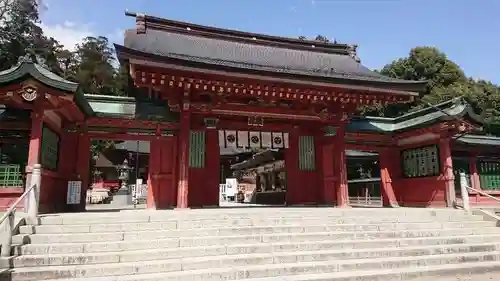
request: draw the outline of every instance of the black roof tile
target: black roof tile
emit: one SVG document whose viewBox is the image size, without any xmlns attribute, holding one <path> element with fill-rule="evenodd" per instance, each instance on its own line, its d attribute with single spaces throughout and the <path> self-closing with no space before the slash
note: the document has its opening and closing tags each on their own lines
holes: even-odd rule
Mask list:
<svg viewBox="0 0 500 281">
<path fill-rule="evenodd" d="M 306 41 L 307 43 L 295 39 L 276 37 L 208 27 L 150 17 L 138 16 L 136 21 L 142 21 L 142 27 L 146 26 L 145 30 L 131 29 L 126 31 L 124 47 L 117 45 L 116 47 L 119 54 L 130 50 L 162 57 L 245 70 L 254 70 L 274 73 L 307 76 L 326 79 L 337 79 L 390 84 L 402 87 L 408 86 L 410 91 L 422 91 L 427 81 L 410 81 L 386 77 L 367 68 L 360 63 L 355 53 L 355 47 L 344 44 L 327 44 L 318 42 L 318 47 L 313 46 L 314 41 Z M 182 24 L 186 25 L 182 29 Z M 245 34 L 249 35 L 245 39 Z"/>
</svg>

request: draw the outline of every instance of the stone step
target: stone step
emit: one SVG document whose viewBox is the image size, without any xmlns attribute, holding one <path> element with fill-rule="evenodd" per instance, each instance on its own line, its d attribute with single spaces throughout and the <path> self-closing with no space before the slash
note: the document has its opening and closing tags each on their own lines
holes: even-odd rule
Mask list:
<svg viewBox="0 0 500 281">
<path fill-rule="evenodd" d="M 259 265 L 223 266 L 216 268 L 208 264 L 201 264 L 199 268 L 193 269 L 192 259 L 151 261 L 143 262 L 117 263 L 90 265 L 33 267 L 17 268 L 5 273 L 0 274 L 0 281 L 24 281 L 71 278 L 90 278 L 97 281 L 97 277 L 116 276 L 133 277 L 129 280 L 169 281 L 174 280 L 233 280 L 251 278 L 280 277 L 303 274 L 320 274 L 342 272 L 351 273 L 356 270 L 382 270 L 387 268 L 396 269 L 443 265 L 458 264 L 467 262 L 472 263 L 476 261 L 479 265 L 483 262 L 500 260 L 500 252 L 496 251 L 485 253 L 480 252 L 443 254 L 431 256 L 427 255 L 419 256 L 359 259 L 291 263 L 269 264 L 265 258 L 261 259 Z M 162 273 L 158 280 L 147 276 L 141 280 L 139 274 L 153 274 Z M 123 276 L 135 274 L 137 276 Z M 122 280 L 118 277 L 114 280 Z"/>
<path fill-rule="evenodd" d="M 141 242 L 150 240 L 171 239 L 175 245 L 177 243 L 180 247 L 225 244 L 245 243 L 290 241 L 297 242 L 310 240 L 345 239 L 381 238 L 414 237 L 423 237 L 447 235 L 463 235 L 500 233 L 500 228 L 492 226 L 491 227 L 473 228 L 449 228 L 419 229 L 376 231 L 335 231 L 296 233 L 287 233 L 265 234 L 241 235 L 213 236 L 171 237 L 170 231 L 147 231 L 104 233 L 83 233 L 61 234 L 54 235 L 50 234 L 17 235 L 13 236 L 12 244 L 43 244 L 48 243 L 52 244 L 65 243 L 93 243 L 97 241 L 113 243 L 119 241 Z"/>
<path fill-rule="evenodd" d="M 494 227 L 488 229 L 495 229 L 490 235 L 486 234 L 478 234 L 474 235 L 474 230 L 468 232 L 458 231 L 449 231 L 447 235 L 407 236 L 395 236 L 373 240 L 373 236 L 353 236 L 341 237 L 329 235 L 279 235 L 258 237 L 251 237 L 251 239 L 232 236 L 226 237 L 211 237 L 200 242 L 196 238 L 192 239 L 164 239 L 129 241 L 118 241 L 85 243 L 34 244 L 20 245 L 14 247 L 15 254 L 48 254 L 109 252 L 124 251 L 129 251 L 155 249 L 168 248 L 179 249 L 204 246 L 214 246 L 221 245 L 226 246 L 226 251 L 248 251 L 264 251 L 270 248 L 277 250 L 276 248 L 281 246 L 285 247 L 290 244 L 296 244 L 298 248 L 303 242 L 319 244 L 323 241 L 335 241 L 337 247 L 349 247 L 353 248 L 364 247 L 376 247 L 378 242 L 396 246 L 401 245 L 433 245 L 433 243 L 439 243 L 448 244 L 452 243 L 483 242 L 490 242 L 499 241 L 500 235 Z M 266 241 L 272 242 L 272 244 L 264 242 Z"/>
<path fill-rule="evenodd" d="M 234 217 L 225 219 L 221 218 L 193 219 L 172 219 L 174 218 L 152 221 L 147 219 L 137 219 L 127 218 L 112 220 L 106 219 L 90 218 L 81 220 L 76 218 L 69 221 L 65 218 L 60 223 L 54 222 L 42 222 L 39 224 L 44 226 L 51 225 L 80 225 L 85 226 L 101 224 L 129 224 L 152 223 L 159 223 L 173 227 L 180 228 L 191 228 L 233 226 L 251 226 L 275 224 L 282 225 L 309 223 L 316 224 L 322 221 L 326 221 L 338 223 L 347 222 L 356 222 L 368 224 L 370 223 L 389 222 L 395 223 L 402 222 L 439 221 L 444 222 L 473 221 L 478 221 L 483 220 L 483 216 L 445 216 L 441 217 L 425 216 L 384 216 L 376 217 L 372 216 L 358 217 L 342 217 L 334 216 L 318 215 L 316 216 L 299 216 L 295 217 L 291 216 L 277 217 L 276 218 L 263 216 L 253 217 Z"/>
<path fill-rule="evenodd" d="M 196 228 L 177 229 L 175 225 L 160 223 L 107 224 L 87 225 L 61 225 L 21 226 L 19 230 L 21 234 L 58 234 L 81 233 L 99 233 L 145 231 L 164 231 L 168 230 L 172 237 L 209 235 L 213 236 L 218 235 L 268 233 L 289 233 L 319 231 L 355 231 L 378 230 L 392 230 L 442 228 L 455 228 L 470 227 L 468 228 L 495 226 L 497 222 L 481 221 L 454 222 L 439 222 L 433 221 L 425 222 L 399 223 L 390 223 L 384 222 L 373 224 L 352 224 L 352 222 L 332 223 L 328 221 L 319 221 L 317 226 L 313 224 L 281 225 L 253 226 Z"/>
<path fill-rule="evenodd" d="M 427 281 L 430 279 L 437 281 L 488 281 L 500 279 L 500 262 L 495 261 L 491 262 L 453 264 L 445 265 L 419 267 L 417 268 L 393 269 L 362 271 L 343 272 L 322 274 L 304 274 L 284 277 L 257 278 L 244 279 L 250 281 L 350 281 L 411 281 Z M 94 281 L 142 281 L 147 279 L 138 279 L 133 276 L 123 276 L 110 279 L 102 279 L 98 278 Z M 160 279 L 155 279 L 154 274 L 150 274 L 147 278 L 152 281 Z M 70 279 L 74 281 L 83 281 L 89 279 Z M 68 280 L 59 280 L 62 281 L 70 281 Z"/>
<path fill-rule="evenodd" d="M 256 281 L 277 280 L 361 280 L 361 273 L 385 273 L 384 281 L 401 277 L 405 270 L 414 270 L 418 273 L 429 267 L 445 272 L 443 265 L 461 269 L 461 264 L 473 267 L 500 260 L 500 231 L 496 222 L 484 221 L 484 217 L 453 209 L 415 209 L 411 208 L 385 209 L 287 208 L 258 208 L 254 209 L 207 209 L 199 210 L 129 211 L 114 213 L 98 213 L 46 215 L 40 218 L 41 225 L 20 227 L 21 234 L 14 236 L 13 243 L 32 243 L 14 246 L 14 253 L 23 255 L 8 259 L 15 268 L 0 274 L 0 280 L 24 281 L 29 280 L 59 280 L 112 281 L 225 280 L 248 279 Z"/>
<path fill-rule="evenodd" d="M 46 217 L 62 215 L 63 216 L 84 216 L 88 215 L 105 217 L 107 215 L 118 217 L 131 214 L 142 216 L 147 216 L 157 214 L 159 215 L 166 214 L 189 217 L 195 217 L 217 215 L 228 215 L 226 216 L 268 213 L 282 213 L 291 214 L 314 213 L 334 213 L 342 215 L 348 214 L 371 213 L 375 212 L 380 214 L 391 213 L 413 214 L 420 213 L 440 214 L 449 213 L 463 213 L 463 210 L 459 210 L 451 208 L 416 208 L 410 207 L 388 208 L 338 208 L 326 206 L 289 207 L 259 206 L 254 207 L 232 208 L 210 208 L 188 209 L 158 210 L 147 209 L 139 210 L 120 210 L 117 212 L 100 212 L 72 213 L 45 214 L 40 217 Z"/>
<path fill-rule="evenodd" d="M 435 223 L 458 222 L 464 223 L 475 222 L 479 222 L 483 221 L 482 217 L 475 217 L 471 219 L 465 218 L 463 219 L 455 218 L 447 220 L 438 220 L 434 218 L 416 218 L 396 221 L 394 219 L 380 218 L 375 219 L 371 218 L 362 218 L 354 219 L 343 218 L 339 219 L 319 218 L 317 217 L 312 219 L 289 219 L 291 218 L 271 220 L 270 219 L 250 220 L 237 220 L 215 221 L 211 220 L 197 221 L 164 222 L 160 223 L 115 223 L 105 224 L 101 223 L 97 224 L 51 225 L 40 225 L 40 229 L 47 231 L 53 229 L 58 232 L 62 232 L 68 230 L 68 233 L 73 232 L 95 232 L 139 230 L 144 229 L 190 229 L 213 228 L 236 227 L 252 227 L 283 226 L 294 226 L 299 225 L 303 226 L 318 225 L 355 224 L 386 224 L 409 223 Z M 23 231 L 30 228 L 28 226 L 22 229 Z M 30 229 L 25 232 L 30 232 Z"/>
<path fill-rule="evenodd" d="M 260 278 L 240 278 L 240 280 L 255 281 L 362 281 L 427 281 L 430 279 L 438 281 L 482 281 L 499 280 L 500 272 L 500 262 L 496 261 L 490 261 L 492 262 L 451 264 L 432 266 L 427 266 L 411 268 L 373 270 L 359 270 L 347 272 L 341 272 L 318 274 L 303 274 L 287 276 Z M 84 278 L 58 279 L 51 279 L 45 281 L 164 281 L 165 274 L 159 273 L 141 274 L 133 275 Z M 223 280 L 215 276 L 211 276 L 207 275 L 199 279 L 182 279 L 182 277 L 168 279 L 177 281 L 186 280 L 193 280 L 216 281 Z"/>
<path fill-rule="evenodd" d="M 412 209 L 406 209 L 412 211 L 389 209 L 372 209 L 369 211 L 365 209 L 357 209 L 337 211 L 333 208 L 327 209 L 322 209 L 318 208 L 319 211 L 296 212 L 282 211 L 277 212 L 271 208 L 264 208 L 267 212 L 261 211 L 252 213 L 216 213 L 207 212 L 207 214 L 199 213 L 196 215 L 186 211 L 186 215 L 182 215 L 176 214 L 181 212 L 172 211 L 140 212 L 122 212 L 115 214 L 95 214 L 91 213 L 81 214 L 68 214 L 43 216 L 39 218 L 40 224 L 45 225 L 49 224 L 54 225 L 80 225 L 118 223 L 164 222 L 206 221 L 212 223 L 216 221 L 224 223 L 235 221 L 261 221 L 290 220 L 299 220 L 303 221 L 320 217 L 322 219 L 356 219 L 366 217 L 380 219 L 383 221 L 414 221 L 419 219 L 430 218 L 437 220 L 441 219 L 454 221 L 467 220 L 482 220 L 481 216 L 468 215 L 464 211 L 443 209 L 443 211 L 416 211 Z"/>
<path fill-rule="evenodd" d="M 201 248 L 184 249 L 180 252 L 176 249 L 160 249 L 137 251 L 94 253 L 34 255 L 29 255 L 17 257 L 12 260 L 12 264 L 17 268 L 24 267 L 98 264 L 128 262 L 136 262 L 173 259 L 179 260 L 189 258 L 191 264 L 183 266 L 183 270 L 196 269 L 200 267 L 208 267 L 238 266 L 247 264 L 286 263 L 335 260 L 340 259 L 361 259 L 383 257 L 399 257 L 429 255 L 436 255 L 450 253 L 462 253 L 495 251 L 500 249 L 500 240 L 496 243 L 457 244 L 437 245 L 429 246 L 425 245 L 401 247 L 397 248 L 393 247 L 385 248 L 352 249 L 322 250 L 316 249 L 308 251 L 288 251 L 244 254 L 227 254 L 224 246 L 216 246 Z"/>
<path fill-rule="evenodd" d="M 19 245 L 14 247 L 14 251 L 16 255 L 68 254 L 85 253 L 113 252 L 122 251 L 135 251 L 170 248 L 179 252 L 188 251 L 192 249 L 199 250 L 202 248 L 218 246 L 224 247 L 227 254 L 237 254 L 276 251 L 291 251 L 310 250 L 333 249 L 374 248 L 383 246 L 390 247 L 424 245 L 456 244 L 461 243 L 481 243 L 496 242 L 500 241 L 500 234 L 493 234 L 461 235 L 453 233 L 449 236 L 420 237 L 412 238 L 381 238 L 376 240 L 370 239 L 335 239 L 335 237 L 322 240 L 318 240 L 314 239 L 302 241 L 276 241 L 271 244 L 263 243 L 259 241 L 255 243 L 247 242 L 243 244 L 239 243 L 235 243 L 223 245 L 195 246 L 186 246 L 180 247 L 179 241 L 175 239 L 163 239 L 144 241 L 126 241 L 83 243 L 38 244 Z"/>
</svg>

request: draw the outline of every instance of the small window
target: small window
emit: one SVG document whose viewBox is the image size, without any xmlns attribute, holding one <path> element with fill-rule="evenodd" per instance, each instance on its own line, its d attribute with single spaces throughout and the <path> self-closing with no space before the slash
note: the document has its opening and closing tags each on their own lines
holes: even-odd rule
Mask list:
<svg viewBox="0 0 500 281">
<path fill-rule="evenodd" d="M 481 189 L 486 190 L 500 190 L 500 161 L 490 160 L 480 160 L 477 162 L 478 174 L 479 172 L 480 185 Z"/>
<path fill-rule="evenodd" d="M 42 167 L 53 171 L 57 170 L 58 163 L 59 141 L 59 136 L 54 132 L 50 129 L 44 125 L 42 132 L 40 160 Z"/>
<path fill-rule="evenodd" d="M 299 170 L 304 171 L 315 171 L 315 164 L 316 166 L 315 159 L 315 153 L 314 136 L 300 136 L 299 139 Z"/>
<path fill-rule="evenodd" d="M 205 168 L 205 131 L 191 131 L 190 136 L 189 165 L 190 168 Z"/>
<path fill-rule="evenodd" d="M 422 147 L 403 150 L 401 154 L 402 161 L 403 173 L 404 177 L 408 178 L 421 177 L 427 177 L 436 176 L 440 174 L 439 154 L 439 150 L 437 145 L 431 145 Z"/>
</svg>

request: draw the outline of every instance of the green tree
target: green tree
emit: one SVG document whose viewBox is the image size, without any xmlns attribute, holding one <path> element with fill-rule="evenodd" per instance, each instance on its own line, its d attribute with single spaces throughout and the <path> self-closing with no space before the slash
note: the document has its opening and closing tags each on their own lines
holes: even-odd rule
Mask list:
<svg viewBox="0 0 500 281">
<path fill-rule="evenodd" d="M 61 76 L 71 81 L 78 82 L 77 79 L 77 71 L 79 67 L 77 57 L 75 52 L 70 51 L 66 49 L 62 49 L 57 52 L 56 56 L 57 56 L 58 63 L 61 69 Z"/>
<path fill-rule="evenodd" d="M 16 63 L 19 57 L 25 56 L 29 51 L 34 59 L 35 58 L 34 49 L 36 49 L 36 41 L 40 36 L 39 31 L 40 31 L 36 24 L 39 20 L 38 15 L 38 5 L 36 1 L 26 1 L 4 0 L 0 0 L 0 69 L 7 69 Z"/>
<path fill-rule="evenodd" d="M 363 114 L 370 115 L 393 117 L 403 114 L 412 109 L 420 108 L 429 103 L 433 104 L 444 101 L 462 94 L 456 90 L 467 87 L 468 80 L 460 67 L 443 53 L 436 48 L 432 47 L 417 47 L 412 49 L 407 57 L 398 59 L 385 66 L 378 72 L 382 74 L 390 77 L 408 80 L 423 81 L 428 81 L 427 89 L 423 94 L 422 100 L 414 103 L 383 106 L 378 106 L 360 109 Z"/>
<path fill-rule="evenodd" d="M 128 67 L 120 66 L 117 73 L 115 77 L 114 88 L 114 94 L 120 96 L 127 96 L 129 95 L 129 91 L 133 91 L 133 87 L 131 87 L 129 71 Z"/>
<path fill-rule="evenodd" d="M 330 43 L 330 39 L 329 41 L 328 37 L 321 35 L 317 35 L 314 39 L 310 39 L 310 40 L 323 42 L 324 43 Z M 307 37 L 303 36 L 299 36 L 298 39 L 301 40 L 308 40 Z M 336 39 L 334 39 L 333 44 L 337 44 L 338 43 Z"/>
<path fill-rule="evenodd" d="M 84 38 L 82 42 L 76 46 L 76 50 L 73 52 L 63 51 L 59 53 L 59 60 L 66 77 L 79 83 L 83 91 L 90 94 L 113 95 L 122 95 L 126 94 L 126 88 L 123 82 L 125 75 L 123 70 L 115 68 L 115 62 L 114 51 L 111 47 L 106 37 L 101 36 L 97 37 L 90 37 Z M 114 142 L 107 140 L 93 140 L 91 147 L 91 151 L 94 156 L 105 150 L 114 148 Z"/>
<path fill-rule="evenodd" d="M 500 123 L 500 87 L 488 81 L 480 80 L 476 80 L 466 77 L 462 69 L 454 62 L 436 48 L 432 47 L 418 47 L 411 50 L 408 57 L 398 59 L 383 67 L 379 72 L 384 75 L 396 78 L 410 80 L 428 81 L 428 87 L 420 101 L 409 104 L 381 106 L 360 109 L 366 115 L 373 115 L 393 117 L 406 113 L 411 110 L 417 109 L 428 106 L 428 104 L 436 104 L 460 96 L 465 97 L 473 106 L 476 112 L 487 122 L 486 131 L 491 131 L 496 127 L 495 123 Z"/>
<path fill-rule="evenodd" d="M 331 41 L 325 36 L 321 35 L 317 35 L 314 40 L 317 41 L 319 41 L 324 43 L 328 43 Z"/>
<path fill-rule="evenodd" d="M 54 39 L 45 36 L 42 29 L 37 25 L 39 22 L 39 9 L 44 6 L 40 1 L 30 0 L 0 0 L 0 71 L 15 65 L 20 57 L 28 56 L 35 61 L 45 65 L 54 72 L 59 73 L 60 69 L 55 56 L 55 52 L 61 48 L 60 44 Z"/>
<path fill-rule="evenodd" d="M 110 46 L 107 37 L 87 37 L 81 43 L 77 45 L 75 51 L 70 51 L 64 48 L 56 39 L 45 36 L 39 25 L 39 10 L 44 6 L 39 0 L 0 0 L 0 70 L 8 69 L 17 63 L 20 57 L 28 56 L 36 62 L 44 65 L 50 70 L 69 80 L 78 82 L 86 93 L 109 94 L 113 95 L 118 94 L 123 95 L 127 93 L 128 79 L 128 73 L 124 70 L 118 71 L 115 67 L 114 51 Z M 93 142 L 91 147 L 92 153 L 97 155 L 100 151 L 114 147 L 114 142 L 102 140 Z"/>
<path fill-rule="evenodd" d="M 100 36 L 98 37 L 86 37 L 81 43 L 76 46 L 76 50 L 75 52 L 77 60 L 76 78 L 85 93 L 90 93 L 111 95 L 116 93 L 115 85 L 116 87 L 115 79 L 118 73 L 114 65 L 115 62 L 113 50 L 110 46 L 107 38 Z"/>
<path fill-rule="evenodd" d="M 429 82 L 428 87 L 429 92 L 436 86 L 448 86 L 454 83 L 466 81 L 466 78 L 464 73 L 456 63 L 452 61 L 443 53 L 436 48 L 432 47 L 417 47 L 411 50 L 408 57 L 399 59 L 383 67 L 380 71 L 380 73 L 391 77 L 409 80 L 425 80 Z"/>
</svg>

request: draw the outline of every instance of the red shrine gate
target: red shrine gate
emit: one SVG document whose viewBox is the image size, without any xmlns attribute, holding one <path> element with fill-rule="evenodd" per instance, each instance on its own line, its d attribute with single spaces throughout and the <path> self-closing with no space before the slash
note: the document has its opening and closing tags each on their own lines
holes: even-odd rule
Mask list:
<svg viewBox="0 0 500 281">
<path fill-rule="evenodd" d="M 345 126 L 358 105 L 384 103 L 411 102 L 425 86 L 425 82 L 406 81 L 385 77 L 371 71 L 361 65 L 354 45 L 324 43 L 220 29 L 135 14 L 137 24 L 136 28 L 125 31 L 125 46 L 115 45 L 119 60 L 129 68 L 135 87 L 146 89 L 149 98 L 168 102 L 169 111 L 178 114 L 178 123 L 174 124 L 173 136 L 155 136 L 151 148 L 151 178 L 150 198 L 154 199 L 150 205 L 162 208 L 175 205 L 179 208 L 217 205 L 219 197 L 219 131 L 267 133 L 287 133 L 287 147 L 285 151 L 288 204 L 334 204 L 345 207 L 348 203 L 348 195 L 345 159 Z M 252 137 L 249 133 L 248 144 L 252 147 Z"/>
<path fill-rule="evenodd" d="M 348 206 L 348 188 L 345 149 L 373 150 L 380 153 L 382 195 L 385 206 L 398 206 L 396 198 L 407 206 L 435 206 L 452 205 L 454 193 L 451 148 L 452 136 L 471 130 L 471 126 L 448 116 L 472 116 L 469 106 L 457 100 L 439 105 L 444 114 L 433 108 L 425 109 L 396 118 L 352 118 L 356 108 L 365 105 L 411 102 L 426 86 L 426 81 L 407 81 L 390 78 L 370 71 L 361 64 L 354 45 L 324 43 L 220 29 L 135 14 L 137 27 L 126 31 L 124 46 L 114 45 L 121 63 L 129 69 L 131 77 L 130 97 L 84 95 L 77 84 L 67 81 L 31 62 L 25 62 L 0 75 L 0 101 L 10 108 L 20 108 L 31 114 L 31 118 L 19 120 L 30 133 L 27 172 L 32 164 L 41 163 L 43 168 L 40 201 L 41 211 L 83 210 L 82 204 L 75 207 L 65 205 L 64 197 L 68 181 L 81 180 L 83 188 L 89 185 L 90 139 L 150 140 L 150 159 L 148 177 L 148 206 L 157 208 L 217 206 L 219 199 L 220 132 L 235 131 L 234 140 L 238 146 L 238 134 L 247 135 L 250 148 L 258 132 L 261 146 L 264 133 L 267 148 L 277 135 L 282 135 L 287 181 L 287 203 L 291 205 L 318 204 Z M 416 165 L 425 162 L 432 162 L 431 169 L 421 172 Z M 54 130 L 49 139 L 42 129 L 47 126 Z M 34 93 L 38 93 L 33 101 L 20 95 Z M 50 111 L 60 118 L 53 122 Z M 438 153 L 428 147 L 438 145 Z M 22 184 L 15 189 L 22 190 Z"/>
<path fill-rule="evenodd" d="M 324 137 L 324 132 L 302 130 L 303 134 L 299 135 L 297 129 L 286 132 L 273 132 L 265 131 L 267 126 L 263 125 L 262 129 L 249 131 L 235 130 L 217 130 L 208 128 L 203 130 L 191 130 L 189 141 L 190 146 L 188 159 L 189 167 L 188 179 L 189 183 L 188 192 L 188 206 L 194 207 L 207 206 L 217 206 L 219 201 L 220 147 L 232 146 L 236 147 L 263 148 L 276 148 L 284 150 L 285 170 L 287 177 L 287 192 L 286 203 L 292 205 L 315 204 L 319 203 L 332 204 L 336 201 L 337 193 L 328 193 L 322 189 L 322 174 L 317 172 L 322 169 L 340 172 L 345 166 L 340 161 L 336 167 L 334 161 L 323 161 L 324 153 L 332 154 L 333 146 L 327 147 L 331 149 L 320 150 L 316 147 L 322 147 L 323 143 L 333 137 Z M 345 176 L 340 196 L 346 197 L 341 201 L 347 203 L 347 177 Z M 329 179 L 330 188 L 335 183 L 335 179 Z M 325 200 L 326 196 L 330 196 L 329 201 Z M 161 185 L 160 190 L 165 188 Z"/>
<path fill-rule="evenodd" d="M 333 204 L 337 201 L 339 206 L 347 206 L 348 200 L 343 139 L 337 135 L 339 128 L 335 133 L 331 132 L 326 136 L 324 131 L 317 128 L 313 130 L 297 127 L 285 132 L 245 131 L 217 130 L 209 125 L 207 127 L 190 130 L 188 139 L 187 174 L 183 183 L 176 177 L 182 177 L 182 155 L 177 156 L 176 151 L 182 152 L 182 146 L 178 136 L 158 137 L 152 141 L 150 157 L 150 186 L 148 200 L 148 206 L 152 207 L 163 208 L 175 206 L 182 207 L 181 203 L 187 201 L 185 204 L 190 207 L 217 206 L 219 201 L 220 151 L 222 135 L 226 142 L 234 142 L 238 146 L 238 141 L 244 134 L 248 134 L 248 141 L 240 142 L 241 146 L 257 147 L 255 138 L 266 138 L 276 147 L 284 149 L 285 169 L 287 176 L 287 204 L 292 205 L 315 204 Z M 336 150 L 341 150 L 337 158 L 334 154 Z M 277 136 L 283 137 L 281 146 Z M 204 121 L 209 124 L 213 119 Z M 260 147 L 269 147 L 262 144 L 262 139 Z M 268 137 L 274 135 L 275 140 Z M 233 136 L 227 132 L 234 132 Z M 185 190 L 183 185 L 188 185 Z M 284 123 L 283 128 L 288 127 Z M 262 131 L 266 128 L 264 124 Z"/>
</svg>

